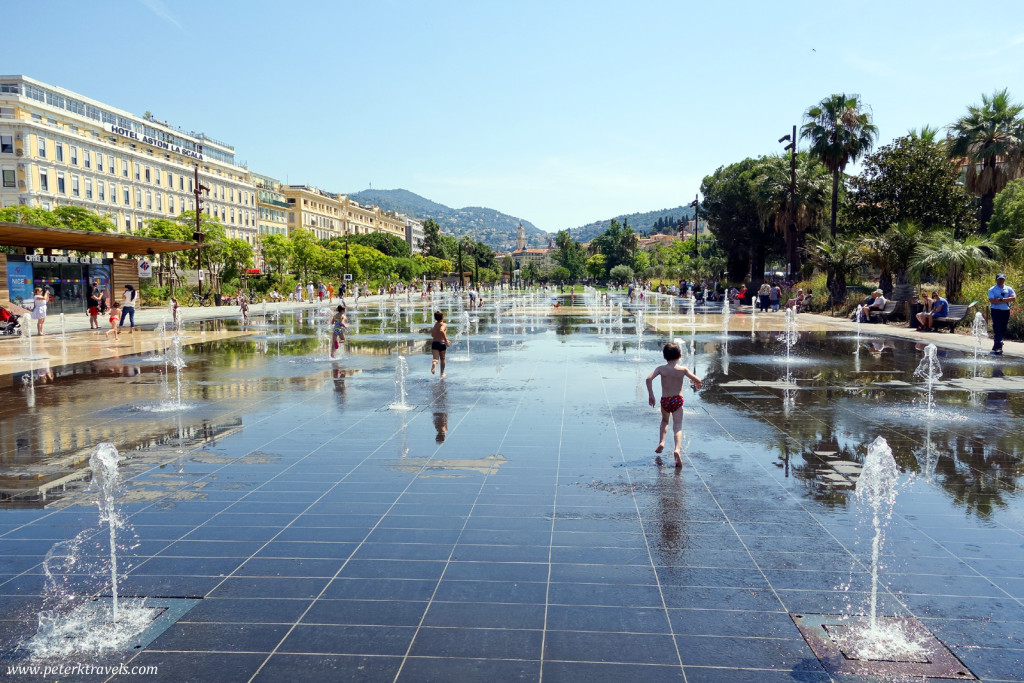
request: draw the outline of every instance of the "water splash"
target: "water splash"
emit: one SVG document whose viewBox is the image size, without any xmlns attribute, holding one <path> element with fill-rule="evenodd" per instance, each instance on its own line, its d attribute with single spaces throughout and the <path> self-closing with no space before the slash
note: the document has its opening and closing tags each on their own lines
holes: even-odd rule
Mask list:
<svg viewBox="0 0 1024 683">
<path fill-rule="evenodd" d="M 917 367 L 914 372 L 914 376 L 925 381 L 927 389 L 927 405 L 926 409 L 929 416 L 933 416 L 935 411 L 934 390 L 935 385 L 942 376 L 942 369 L 937 357 L 937 348 L 935 344 L 930 344 L 925 348 L 924 356 Z"/>
<path fill-rule="evenodd" d="M 395 395 L 394 402 L 387 407 L 394 411 L 407 411 L 413 407 L 406 402 L 407 394 L 405 387 L 408 370 L 408 366 L 405 356 L 399 355 L 397 359 L 395 374 Z"/>
<path fill-rule="evenodd" d="M 972 334 L 974 338 L 974 376 L 977 377 L 978 371 L 978 367 L 979 353 L 981 348 L 982 340 L 988 338 L 987 325 L 982 312 L 976 312 L 972 325 Z"/>
</svg>

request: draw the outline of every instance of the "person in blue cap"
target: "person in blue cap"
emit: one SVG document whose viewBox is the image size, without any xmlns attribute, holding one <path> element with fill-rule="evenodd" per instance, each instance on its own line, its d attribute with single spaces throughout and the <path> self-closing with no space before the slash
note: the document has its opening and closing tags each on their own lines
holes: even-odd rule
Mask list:
<svg viewBox="0 0 1024 683">
<path fill-rule="evenodd" d="M 1010 314 L 1010 305 L 1016 301 L 1016 294 L 1012 287 L 1005 285 L 1006 278 L 1005 274 L 1000 273 L 996 275 L 996 285 L 990 288 L 988 292 L 988 297 L 993 328 L 994 343 L 991 355 L 1003 355 L 1003 339 L 1008 325 Z"/>
</svg>

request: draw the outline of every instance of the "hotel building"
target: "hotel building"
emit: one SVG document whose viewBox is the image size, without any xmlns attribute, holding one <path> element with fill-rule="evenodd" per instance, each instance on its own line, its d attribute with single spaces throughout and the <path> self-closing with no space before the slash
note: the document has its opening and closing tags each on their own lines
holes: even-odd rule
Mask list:
<svg viewBox="0 0 1024 683">
<path fill-rule="evenodd" d="M 49 210 L 62 205 L 80 206 L 111 218 L 119 232 L 138 233 L 150 218 L 174 219 L 183 211 L 194 209 L 193 177 L 198 166 L 200 183 L 211 190 L 203 199 L 203 209 L 223 222 L 228 236 L 245 239 L 254 245 L 258 231 L 258 206 L 256 188 L 247 168 L 235 160 L 234 147 L 200 133 L 183 131 L 148 115 L 142 118 L 76 93 L 20 75 L 0 77 L 0 206 L 25 205 Z"/>
</svg>

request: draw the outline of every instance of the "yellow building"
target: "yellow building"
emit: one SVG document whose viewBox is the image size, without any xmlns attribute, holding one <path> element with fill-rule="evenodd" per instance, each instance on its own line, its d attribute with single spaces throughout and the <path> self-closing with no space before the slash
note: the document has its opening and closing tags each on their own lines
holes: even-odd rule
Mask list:
<svg viewBox="0 0 1024 683">
<path fill-rule="evenodd" d="M 318 240 L 344 235 L 343 205 L 337 194 L 327 192 L 308 185 L 286 185 L 281 187 L 281 191 L 285 197 L 287 205 L 287 224 L 289 235 L 295 228 L 303 228 L 311 231 Z"/>
<path fill-rule="evenodd" d="M 0 77 L 0 205 L 25 205 L 48 209 L 63 205 L 79 206 L 109 216 L 120 232 L 138 232 L 150 218 L 176 218 L 181 212 L 195 208 L 193 177 L 198 166 L 200 183 L 211 190 L 203 199 L 203 209 L 223 222 L 228 236 L 256 243 L 258 211 L 255 187 L 248 169 L 234 160 L 234 147 L 199 133 L 180 130 L 149 115 L 142 118 L 79 94 L 20 75 Z"/>
<path fill-rule="evenodd" d="M 405 216 L 373 206 L 364 206 L 346 196 L 341 196 L 341 201 L 343 210 L 344 230 L 345 234 L 365 234 L 373 232 L 383 232 L 394 235 L 404 240 L 406 239 L 406 220 Z"/>
</svg>

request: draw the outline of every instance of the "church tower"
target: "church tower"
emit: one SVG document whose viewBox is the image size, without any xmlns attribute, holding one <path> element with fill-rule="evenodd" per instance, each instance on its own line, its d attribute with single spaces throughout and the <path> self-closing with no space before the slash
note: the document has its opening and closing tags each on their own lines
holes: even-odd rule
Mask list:
<svg viewBox="0 0 1024 683">
<path fill-rule="evenodd" d="M 522 251 L 526 248 L 526 244 L 525 231 L 522 223 L 520 220 L 517 235 L 517 251 Z"/>
</svg>

